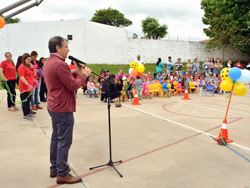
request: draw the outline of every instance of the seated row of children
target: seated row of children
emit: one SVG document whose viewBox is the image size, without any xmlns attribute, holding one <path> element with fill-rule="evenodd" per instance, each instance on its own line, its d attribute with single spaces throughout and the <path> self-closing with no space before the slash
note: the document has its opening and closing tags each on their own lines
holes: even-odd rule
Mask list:
<svg viewBox="0 0 250 188">
<path fill-rule="evenodd" d="M 161 81 L 165 81 L 171 84 L 171 89 L 174 89 L 174 85 L 173 84 L 174 82 L 181 83 L 181 85 L 184 90 L 186 87 L 189 92 L 190 82 L 191 82 L 195 85 L 199 92 L 198 92 L 201 97 L 203 89 L 206 89 L 206 86 L 210 84 L 210 85 L 214 85 L 214 89 L 215 93 L 219 93 L 223 92 L 220 89 L 220 84 L 222 81 L 222 80 L 219 74 L 209 74 L 203 73 L 200 75 L 196 72 L 192 75 L 183 73 L 181 74 L 166 74 L 168 75 L 159 74 L 154 77 L 154 79 Z M 162 85 L 162 87 L 167 87 L 163 85 Z"/>
<path fill-rule="evenodd" d="M 147 97 L 152 98 L 151 94 L 149 93 L 149 89 L 148 85 L 153 84 L 154 80 L 158 80 L 162 84 L 162 88 L 164 95 L 170 97 L 170 90 L 174 88 L 174 82 L 180 83 L 183 89 L 187 88 L 189 92 L 189 83 L 192 82 L 194 83 L 199 92 L 198 92 L 201 97 L 203 91 L 206 87 L 206 85 L 210 84 L 214 85 L 215 93 L 221 93 L 220 86 L 219 86 L 222 80 L 219 74 L 207 74 L 203 73 L 200 75 L 196 72 L 192 75 L 183 73 L 181 74 L 174 73 L 164 74 L 154 74 L 153 80 L 149 72 L 145 74 L 136 77 L 129 74 L 123 74 L 122 68 L 117 75 L 110 75 L 106 71 L 102 71 L 99 77 L 97 77 L 97 81 L 96 83 L 95 78 L 92 74 L 87 80 L 87 83 L 82 87 L 84 92 L 91 96 L 97 97 L 101 94 L 101 101 L 106 101 L 108 94 L 108 90 L 110 98 L 114 99 L 114 95 L 115 96 L 119 98 L 119 101 L 125 101 L 126 97 L 129 101 L 133 100 L 134 96 L 133 95 L 135 90 L 137 91 L 139 100 L 141 100 L 143 96 Z M 103 80 L 106 78 L 116 84 L 107 84 L 107 81 Z M 118 97 L 118 93 L 120 93 Z"/>
</svg>

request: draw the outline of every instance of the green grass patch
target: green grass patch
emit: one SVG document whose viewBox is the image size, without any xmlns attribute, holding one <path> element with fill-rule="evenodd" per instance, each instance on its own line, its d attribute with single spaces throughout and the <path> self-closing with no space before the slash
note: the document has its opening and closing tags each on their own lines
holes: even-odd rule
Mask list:
<svg viewBox="0 0 250 188">
<path fill-rule="evenodd" d="M 123 69 L 125 74 L 127 73 L 130 67 L 130 65 L 123 65 L 105 64 L 90 64 L 86 66 L 88 67 L 94 72 L 98 74 L 100 74 L 100 73 L 102 69 L 111 71 L 110 72 L 110 74 L 117 74 L 121 68 Z M 145 65 L 145 69 L 144 73 L 150 72 L 151 75 L 156 72 L 156 63 L 148 63 Z M 187 68 L 187 63 L 183 63 L 183 67 L 182 70 L 186 72 Z M 164 62 L 164 65 L 163 72 L 166 73 L 166 65 Z M 202 66 L 203 62 L 200 62 L 200 67 Z M 174 70 L 175 72 L 175 69 Z"/>
</svg>

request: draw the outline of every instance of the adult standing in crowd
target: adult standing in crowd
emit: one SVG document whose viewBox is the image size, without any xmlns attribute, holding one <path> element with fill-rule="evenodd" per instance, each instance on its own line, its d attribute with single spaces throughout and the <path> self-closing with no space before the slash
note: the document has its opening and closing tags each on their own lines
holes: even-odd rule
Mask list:
<svg viewBox="0 0 250 188">
<path fill-rule="evenodd" d="M 48 111 L 51 117 L 53 130 L 51 138 L 50 155 L 50 160 L 51 164 L 50 171 L 50 177 L 57 177 L 57 183 L 60 184 L 66 183 L 70 184 L 80 182 L 82 181 L 80 177 L 74 177 L 69 174 L 69 166 L 67 165 L 68 159 L 68 154 L 72 143 L 73 131 L 74 119 L 73 114 L 76 110 L 76 100 L 74 92 L 82 86 L 86 79 L 91 73 L 91 69 L 85 67 L 85 69 L 77 66 L 74 61 L 75 69 L 75 73 L 81 75 L 79 78 L 75 79 L 72 74 L 68 65 L 65 61 L 68 55 L 69 50 L 68 45 L 68 41 L 60 36 L 57 36 L 50 39 L 48 45 L 50 53 L 50 56 L 47 60 L 44 66 L 44 78 L 45 78 L 48 91 L 47 104 Z"/>
<path fill-rule="evenodd" d="M 202 66 L 203 70 L 204 73 L 209 74 L 211 73 L 211 63 L 209 61 L 209 57 L 208 59 L 207 57 L 206 62 L 204 62 Z"/>
<path fill-rule="evenodd" d="M 233 66 L 231 59 L 230 58 L 226 64 L 226 67 L 232 68 Z"/>
<path fill-rule="evenodd" d="M 24 120 L 28 121 L 32 121 L 34 116 L 30 110 L 30 103 L 32 92 L 34 85 L 34 74 L 33 69 L 34 67 L 32 63 L 31 62 L 31 57 L 28 53 L 24 53 L 22 59 L 22 63 L 19 67 L 18 69 L 19 79 L 19 89 L 21 94 L 20 96 L 22 101 L 23 119 Z"/>
<path fill-rule="evenodd" d="M 220 74 L 221 70 L 223 66 L 220 60 L 220 58 L 217 58 L 215 64 L 214 65 L 215 69 L 214 67 L 214 73 L 216 74 Z"/>
<path fill-rule="evenodd" d="M 211 71 L 213 74 L 214 70 L 214 63 L 215 65 L 214 58 L 212 56 L 210 59 L 211 67 Z"/>
<path fill-rule="evenodd" d="M 20 56 L 17 58 L 16 69 L 17 74 L 18 73 L 18 69 L 19 67 L 22 63 L 22 56 Z M 19 85 L 19 76 L 18 74 L 16 81 L 17 81 L 17 85 Z"/>
<path fill-rule="evenodd" d="M 192 73 L 192 68 L 191 59 L 188 59 L 187 66 L 187 71 L 189 74 L 190 76 Z"/>
<path fill-rule="evenodd" d="M 239 67 L 237 68 L 243 69 L 243 65 L 242 65 L 240 60 L 239 60 L 235 63 L 234 67 Z"/>
<path fill-rule="evenodd" d="M 40 106 L 39 103 L 38 97 L 41 84 L 41 79 L 42 77 L 40 75 L 40 71 L 41 71 L 38 65 L 38 61 L 36 60 L 38 56 L 38 53 L 36 51 L 32 51 L 31 54 L 31 60 L 32 58 L 31 62 L 34 66 L 34 70 L 35 80 L 36 84 L 35 84 L 31 99 L 32 110 L 42 109 L 44 108 Z"/>
<path fill-rule="evenodd" d="M 181 58 L 178 58 L 176 63 L 175 64 L 176 68 L 176 72 L 177 74 L 181 74 L 182 72 L 182 70 L 183 66 L 181 62 Z"/>
<path fill-rule="evenodd" d="M 47 102 L 47 100 L 45 96 L 46 95 L 47 97 L 47 89 L 45 80 L 43 74 L 43 67 L 45 63 L 46 59 L 43 57 L 41 57 L 39 61 L 38 65 L 40 69 L 40 73 L 39 71 L 38 75 L 39 73 L 42 78 L 41 79 L 40 94 L 39 92 L 40 97 L 40 101 L 43 102 Z"/>
<path fill-rule="evenodd" d="M 156 64 L 157 68 L 156 66 L 156 73 L 158 74 L 162 74 L 162 70 L 164 66 L 163 66 L 161 58 L 158 58 L 158 60 Z"/>
<path fill-rule="evenodd" d="M 145 67 L 145 64 L 143 60 L 142 60 L 140 55 L 137 55 L 137 58 L 134 60 L 139 64 L 143 64 Z"/>
<path fill-rule="evenodd" d="M 172 73 L 174 68 L 174 63 L 171 59 L 171 55 L 170 57 L 169 55 L 168 60 L 166 63 L 167 73 Z"/>
<path fill-rule="evenodd" d="M 200 65 L 198 61 L 198 58 L 196 58 L 195 57 L 194 62 L 192 65 L 193 74 L 195 74 L 195 72 L 197 72 L 199 76 L 200 74 Z"/>
<path fill-rule="evenodd" d="M 2 61 L 0 67 L 0 75 L 2 78 L 3 79 L 2 82 L 3 87 L 7 90 L 7 100 L 8 110 L 11 111 L 15 111 L 19 110 L 16 105 L 15 103 L 16 95 L 15 87 L 16 83 L 16 72 L 15 65 L 12 59 L 12 55 L 10 52 L 6 52 L 5 54 L 6 60 Z"/>
</svg>

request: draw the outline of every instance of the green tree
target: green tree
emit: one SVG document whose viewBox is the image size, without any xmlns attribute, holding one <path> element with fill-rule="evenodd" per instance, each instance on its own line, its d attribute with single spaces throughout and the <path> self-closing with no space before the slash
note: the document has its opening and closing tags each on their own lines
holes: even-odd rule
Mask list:
<svg viewBox="0 0 250 188">
<path fill-rule="evenodd" d="M 202 20 L 205 25 L 208 25 L 208 28 L 204 28 L 204 32 L 210 39 L 207 46 L 209 48 L 215 48 L 219 49 L 228 50 L 232 48 L 240 50 L 243 55 L 249 55 L 250 49 L 250 5 L 249 0 L 201 0 L 201 8 L 204 9 L 204 16 Z"/>
<path fill-rule="evenodd" d="M 17 23 L 21 22 L 21 19 L 19 18 L 9 18 L 6 22 L 6 24 Z M 1 14 L 0 16 L 4 18 L 3 14 L 2 16 Z"/>
<path fill-rule="evenodd" d="M 16 23 L 20 23 L 21 21 L 21 19 L 19 18 L 11 18 L 7 20 L 6 23 L 7 24 Z"/>
<path fill-rule="evenodd" d="M 104 9 L 96 10 L 95 14 L 94 15 L 91 20 L 91 21 L 100 23 L 117 27 L 126 27 L 132 25 L 132 21 L 124 17 L 124 14 L 123 14 L 117 10 L 110 7 L 108 9 Z"/>
<path fill-rule="evenodd" d="M 161 25 L 158 23 L 158 19 L 150 17 L 148 17 L 141 21 L 142 25 L 142 31 L 147 39 L 159 39 L 163 38 L 167 35 L 168 31 L 167 33 L 168 26 L 165 24 Z"/>
</svg>

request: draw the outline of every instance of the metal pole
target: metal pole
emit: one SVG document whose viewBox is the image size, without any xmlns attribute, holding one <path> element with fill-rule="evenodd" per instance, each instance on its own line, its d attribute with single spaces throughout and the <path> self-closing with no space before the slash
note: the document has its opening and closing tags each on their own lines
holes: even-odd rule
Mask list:
<svg viewBox="0 0 250 188">
<path fill-rule="evenodd" d="M 232 96 L 234 85 L 233 85 L 230 95 L 230 96 L 227 108 L 225 116 L 225 118 L 223 119 L 227 119 L 227 115 L 228 115 L 229 108 Z"/>
<path fill-rule="evenodd" d="M 21 5 L 30 1 L 32 0 L 21 0 L 8 6 L 0 10 L 0 15 L 1 15 L 6 12 L 8 12 L 8 11 L 13 9 Z"/>
<path fill-rule="evenodd" d="M 7 20 L 12 17 L 29 9 L 37 5 L 37 2 L 35 2 L 21 9 L 6 16 L 4 16 L 4 19 Z"/>
</svg>

